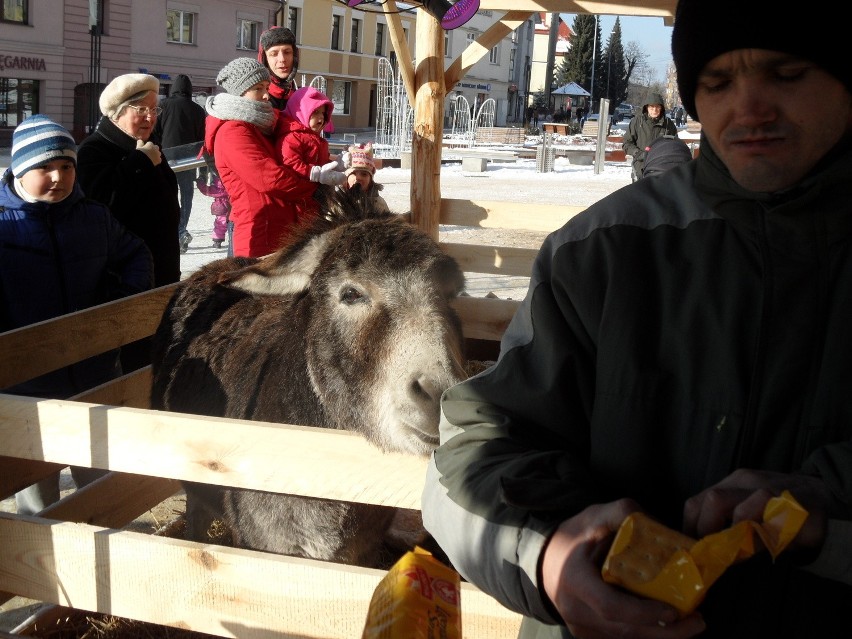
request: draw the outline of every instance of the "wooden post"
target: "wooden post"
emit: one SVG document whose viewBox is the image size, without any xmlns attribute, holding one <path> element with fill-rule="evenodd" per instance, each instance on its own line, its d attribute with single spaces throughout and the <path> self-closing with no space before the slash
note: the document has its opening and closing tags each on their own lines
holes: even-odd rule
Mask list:
<svg viewBox="0 0 852 639">
<path fill-rule="evenodd" d="M 419 9 L 416 24 L 417 50 L 415 74 L 415 88 L 414 123 L 412 139 L 412 167 L 411 190 L 412 222 L 426 232 L 437 242 L 441 201 L 440 178 L 445 90 L 443 62 L 444 58 L 444 40 L 442 30 L 437 19 L 423 9 Z"/>
</svg>

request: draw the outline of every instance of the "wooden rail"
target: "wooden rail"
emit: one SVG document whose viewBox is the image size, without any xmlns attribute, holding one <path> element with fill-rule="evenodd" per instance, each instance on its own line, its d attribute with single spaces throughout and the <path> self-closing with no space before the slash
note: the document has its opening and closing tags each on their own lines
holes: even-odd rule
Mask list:
<svg viewBox="0 0 852 639">
<path fill-rule="evenodd" d="M 40 601 L 227 637 L 306 637 L 342 639 L 361 635 L 371 594 L 385 572 L 371 568 L 313 561 L 123 531 L 122 527 L 180 490 L 182 480 L 419 510 L 426 459 L 380 452 L 353 433 L 302 426 L 205 417 L 149 410 L 151 373 L 148 367 L 64 401 L 0 395 L 0 498 L 7 498 L 25 486 L 69 465 L 110 470 L 108 474 L 33 517 L 0 513 L 0 602 L 17 595 Z M 0 335 L 0 389 L 153 334 L 176 285 L 171 285 Z M 584 208 L 455 199 L 441 201 L 440 224 L 551 231 Z M 521 618 L 466 583 L 462 589 L 463 631 L 465 639 L 508 639 L 516 636 Z M 519 305 L 517 301 L 462 296 L 454 302 L 467 340 L 496 345 Z M 468 271 L 528 276 L 536 250 L 446 243 L 441 245 Z"/>
</svg>

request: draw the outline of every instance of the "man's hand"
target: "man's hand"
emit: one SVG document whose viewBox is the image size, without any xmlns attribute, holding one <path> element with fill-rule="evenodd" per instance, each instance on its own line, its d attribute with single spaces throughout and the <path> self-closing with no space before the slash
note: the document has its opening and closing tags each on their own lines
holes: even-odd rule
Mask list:
<svg viewBox="0 0 852 639">
<path fill-rule="evenodd" d="M 137 139 L 135 148 L 145 154 L 155 167 L 162 162 L 162 158 L 159 147 L 151 142 L 144 142 L 140 139 Z"/>
<path fill-rule="evenodd" d="M 616 531 L 626 516 L 639 509 L 636 503 L 626 499 L 607 504 L 591 506 L 561 524 L 548 542 L 540 560 L 543 589 L 573 635 L 583 639 L 595 639 L 607 637 L 628 637 L 640 639 L 683 639 L 695 636 L 704 631 L 705 625 L 700 615 L 696 613 L 679 620 L 677 610 L 664 603 L 636 596 L 603 581 L 601 574 L 601 568 Z"/>
<path fill-rule="evenodd" d="M 810 514 L 798 534 L 788 549 L 812 550 L 820 548 L 824 541 L 827 521 L 826 512 L 829 496 L 825 485 L 819 478 L 774 472 L 739 469 L 718 483 L 689 499 L 684 506 L 684 533 L 699 538 L 718 531 L 744 520 L 761 522 L 766 504 L 769 499 L 779 495 L 783 490 L 787 489 Z"/>
<path fill-rule="evenodd" d="M 311 181 L 333 186 L 342 186 L 346 181 L 346 174 L 337 170 L 338 161 L 332 161 L 321 166 L 314 166 L 311 168 L 310 179 Z"/>
</svg>

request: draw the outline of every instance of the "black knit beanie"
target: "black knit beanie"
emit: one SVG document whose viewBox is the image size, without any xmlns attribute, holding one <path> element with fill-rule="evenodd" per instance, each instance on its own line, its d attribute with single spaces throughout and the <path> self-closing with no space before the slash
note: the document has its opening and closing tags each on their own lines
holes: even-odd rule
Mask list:
<svg viewBox="0 0 852 639">
<path fill-rule="evenodd" d="M 677 7 L 672 36 L 672 53 L 677 73 L 678 87 L 682 103 L 692 118 L 698 120 L 695 104 L 695 94 L 698 76 L 708 62 L 719 55 L 736 49 L 751 48 L 772 50 L 790 54 L 812 61 L 841 81 L 852 93 L 852 67 L 844 55 L 838 55 L 834 49 L 837 43 L 845 42 L 846 22 L 838 19 L 824 19 L 816 15 L 798 21 L 792 20 L 789 12 L 780 10 L 777 0 L 680 0 Z"/>
<path fill-rule="evenodd" d="M 260 44 L 263 49 L 267 51 L 271 47 L 288 44 L 296 48 L 296 38 L 294 33 L 289 28 L 283 27 L 272 27 L 263 32 L 260 38 Z"/>
</svg>

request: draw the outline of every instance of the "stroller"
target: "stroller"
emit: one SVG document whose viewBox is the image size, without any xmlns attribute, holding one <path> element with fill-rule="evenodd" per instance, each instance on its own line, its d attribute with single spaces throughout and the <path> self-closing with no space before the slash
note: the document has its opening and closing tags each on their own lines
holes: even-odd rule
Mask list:
<svg viewBox="0 0 852 639">
<path fill-rule="evenodd" d="M 646 154 L 641 176 L 636 176 L 634 180 L 640 177 L 647 177 L 661 174 L 678 165 L 693 159 L 692 150 L 678 137 L 666 135 L 653 140 L 646 150 Z"/>
</svg>

